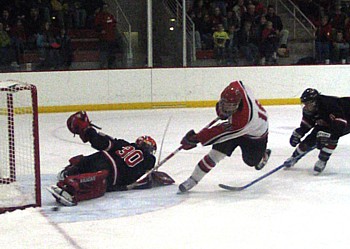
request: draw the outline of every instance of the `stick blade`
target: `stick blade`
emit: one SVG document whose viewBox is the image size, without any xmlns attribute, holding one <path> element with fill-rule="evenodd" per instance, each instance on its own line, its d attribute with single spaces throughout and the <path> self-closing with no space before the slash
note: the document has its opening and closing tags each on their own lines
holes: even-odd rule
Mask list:
<svg viewBox="0 0 350 249">
<path fill-rule="evenodd" d="M 245 187 L 236 187 L 223 184 L 219 184 L 219 187 L 225 189 L 225 190 L 234 191 L 241 191 L 245 189 Z"/>
</svg>

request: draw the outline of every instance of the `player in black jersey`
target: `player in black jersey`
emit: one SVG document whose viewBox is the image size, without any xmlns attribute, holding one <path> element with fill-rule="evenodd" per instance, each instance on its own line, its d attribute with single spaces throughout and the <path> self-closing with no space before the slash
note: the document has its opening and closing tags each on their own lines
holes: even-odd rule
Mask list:
<svg viewBox="0 0 350 249">
<path fill-rule="evenodd" d="M 152 169 L 155 165 L 156 159 L 154 155 L 156 151 L 157 147 L 155 140 L 149 136 L 142 136 L 138 138 L 134 144 L 121 139 L 113 138 L 100 132 L 97 132 L 91 123 L 85 111 L 80 111 L 70 116 L 67 121 L 67 128 L 74 134 L 78 134 L 84 143 L 89 142 L 94 149 L 99 151 L 87 156 L 80 155 L 69 159 L 70 164 L 58 174 L 58 184 L 52 186 L 48 190 L 53 194 L 57 201 L 65 205 L 75 205 L 80 201 L 100 197 L 107 191 L 127 190 L 127 186 L 135 182 L 148 171 Z M 154 186 L 173 184 L 173 179 L 164 172 L 155 171 L 148 177 L 138 183 L 135 188 L 150 188 Z"/>
<path fill-rule="evenodd" d="M 350 133 L 350 97 L 341 97 L 327 96 L 319 93 L 316 89 L 308 88 L 302 94 L 300 98 L 303 105 L 303 114 L 300 126 L 294 130 L 289 142 L 293 147 L 297 146 L 291 157 L 285 162 L 286 167 L 291 167 L 302 157 L 308 152 L 315 148 L 320 150 L 317 161 L 314 166 L 314 170 L 316 174 L 321 173 L 325 168 L 328 160 L 337 146 L 339 138 L 349 133 Z M 301 141 L 301 140 L 308 132 L 309 134 Z"/>
</svg>

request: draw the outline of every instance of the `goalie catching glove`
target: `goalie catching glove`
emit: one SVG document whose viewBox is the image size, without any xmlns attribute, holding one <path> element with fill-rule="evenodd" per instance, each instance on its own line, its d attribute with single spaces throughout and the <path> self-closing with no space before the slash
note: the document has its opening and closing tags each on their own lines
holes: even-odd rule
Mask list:
<svg viewBox="0 0 350 249">
<path fill-rule="evenodd" d="M 67 120 L 67 127 L 71 133 L 76 134 L 74 135 L 79 135 L 82 141 L 85 143 L 89 140 L 88 139 L 86 136 L 86 132 L 87 128 L 91 127 L 91 123 L 87 114 L 85 111 L 80 111 L 71 115 Z"/>
</svg>

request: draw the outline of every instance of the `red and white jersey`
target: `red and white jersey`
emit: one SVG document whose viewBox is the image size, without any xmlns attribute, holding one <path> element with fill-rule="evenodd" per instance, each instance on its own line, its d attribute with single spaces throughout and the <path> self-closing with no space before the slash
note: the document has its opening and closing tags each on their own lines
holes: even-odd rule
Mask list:
<svg viewBox="0 0 350 249">
<path fill-rule="evenodd" d="M 229 117 L 227 122 L 224 122 L 213 127 L 204 129 L 197 134 L 198 139 L 203 145 L 207 145 L 220 143 L 243 136 L 248 137 L 252 139 L 258 139 L 266 136 L 268 132 L 268 118 L 266 110 L 262 106 L 255 98 L 253 94 L 249 88 L 245 87 L 241 81 L 235 81 L 229 84 L 239 90 L 242 96 L 242 102 L 239 107 L 238 110 Z"/>
</svg>

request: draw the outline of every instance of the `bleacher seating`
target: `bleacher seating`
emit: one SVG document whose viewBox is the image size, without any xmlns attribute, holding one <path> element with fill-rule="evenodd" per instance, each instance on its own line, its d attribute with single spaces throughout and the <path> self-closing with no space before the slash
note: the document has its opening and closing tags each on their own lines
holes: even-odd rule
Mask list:
<svg viewBox="0 0 350 249">
<path fill-rule="evenodd" d="M 92 29 L 78 29 L 76 30 L 70 30 L 67 34 L 71 37 L 73 52 L 73 63 L 82 63 L 86 62 L 93 63 L 99 63 L 99 54 L 98 45 L 99 41 L 98 34 Z M 21 62 L 25 64 L 27 63 L 31 63 L 35 64 L 40 62 L 39 55 L 38 51 L 34 49 L 35 50 L 25 50 L 22 57 Z"/>
</svg>

